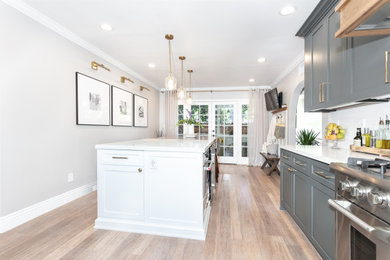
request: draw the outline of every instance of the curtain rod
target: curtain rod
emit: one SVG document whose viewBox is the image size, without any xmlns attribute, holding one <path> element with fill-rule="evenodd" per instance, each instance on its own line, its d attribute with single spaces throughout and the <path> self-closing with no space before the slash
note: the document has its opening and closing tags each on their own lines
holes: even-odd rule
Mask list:
<svg viewBox="0 0 390 260">
<path fill-rule="evenodd" d="M 255 89 L 234 89 L 228 90 L 230 89 L 224 90 L 194 90 L 190 91 L 193 93 L 198 92 L 198 93 L 203 92 L 207 92 L 211 93 L 216 92 L 246 92 L 258 89 L 264 91 L 270 90 L 268 89 L 261 89 L 257 88 Z M 162 93 L 166 92 L 164 91 L 166 90 L 161 90 Z"/>
</svg>

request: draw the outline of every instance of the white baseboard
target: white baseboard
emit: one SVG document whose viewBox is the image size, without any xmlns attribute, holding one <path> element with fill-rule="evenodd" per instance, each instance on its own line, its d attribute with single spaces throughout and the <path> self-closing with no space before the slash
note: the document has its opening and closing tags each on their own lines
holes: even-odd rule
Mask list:
<svg viewBox="0 0 390 260">
<path fill-rule="evenodd" d="M 134 221 L 122 219 L 103 218 L 99 217 L 95 221 L 95 229 L 113 230 L 118 231 L 135 233 L 156 235 L 163 236 L 182 238 L 200 240 L 204 241 L 206 237 L 206 231 L 202 228 L 191 228 L 171 225 L 167 225 L 152 223 Z"/>
<path fill-rule="evenodd" d="M 85 195 L 95 190 L 96 190 L 96 182 L 95 182 L 77 188 L 66 192 L 46 200 L 17 211 L 2 217 L 0 217 L 0 233 L 3 233 L 16 227 L 31 220 L 48 212 L 72 201 Z"/>
</svg>

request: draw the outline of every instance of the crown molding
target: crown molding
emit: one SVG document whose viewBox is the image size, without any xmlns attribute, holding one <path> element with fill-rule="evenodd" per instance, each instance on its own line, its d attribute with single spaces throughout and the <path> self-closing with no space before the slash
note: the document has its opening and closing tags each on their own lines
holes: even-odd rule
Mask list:
<svg viewBox="0 0 390 260">
<path fill-rule="evenodd" d="M 304 62 L 304 52 L 302 51 L 293 61 L 290 65 L 279 74 L 271 84 L 271 86 L 275 87 L 278 84 L 290 73 L 298 66 L 302 63 Z"/>
<path fill-rule="evenodd" d="M 131 69 L 121 62 L 117 60 L 97 47 L 83 39 L 71 31 L 66 28 L 55 21 L 32 7 L 21 0 L 2 0 L 2 2 L 15 9 L 39 23 L 44 26 L 50 29 L 58 34 L 83 48 L 93 54 L 101 58 L 129 74 L 133 77 L 142 82 L 160 91 L 160 87 L 159 87 L 150 81 Z"/>
</svg>

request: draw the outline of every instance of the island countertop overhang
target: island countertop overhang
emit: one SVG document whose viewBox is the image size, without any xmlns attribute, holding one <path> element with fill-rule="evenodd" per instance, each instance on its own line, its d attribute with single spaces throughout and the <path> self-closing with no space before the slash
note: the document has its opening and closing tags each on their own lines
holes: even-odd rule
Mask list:
<svg viewBox="0 0 390 260">
<path fill-rule="evenodd" d="M 99 144 L 95 145 L 96 150 L 122 150 L 157 151 L 182 152 L 191 153 L 203 153 L 208 148 L 215 142 L 215 138 L 202 137 L 200 138 L 152 138 L 140 139 L 128 141 L 124 141 L 111 143 Z"/>
</svg>

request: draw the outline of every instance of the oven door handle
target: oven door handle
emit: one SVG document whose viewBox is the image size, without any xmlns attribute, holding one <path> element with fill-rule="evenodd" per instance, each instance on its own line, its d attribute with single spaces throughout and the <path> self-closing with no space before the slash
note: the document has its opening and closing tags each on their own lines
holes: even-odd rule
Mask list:
<svg viewBox="0 0 390 260">
<path fill-rule="evenodd" d="M 328 204 L 341 213 L 347 217 L 358 225 L 365 230 L 371 233 L 371 232 L 375 230 L 375 228 L 368 224 L 352 213 L 347 209 L 342 206 L 340 202 L 344 202 L 342 201 L 335 200 L 331 199 L 328 199 Z"/>
<path fill-rule="evenodd" d="M 208 161 L 208 163 L 207 161 L 208 165 L 204 167 L 204 171 L 211 171 L 214 163 L 214 161 Z"/>
</svg>

